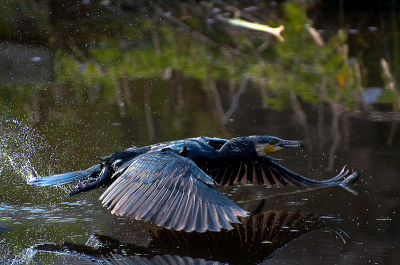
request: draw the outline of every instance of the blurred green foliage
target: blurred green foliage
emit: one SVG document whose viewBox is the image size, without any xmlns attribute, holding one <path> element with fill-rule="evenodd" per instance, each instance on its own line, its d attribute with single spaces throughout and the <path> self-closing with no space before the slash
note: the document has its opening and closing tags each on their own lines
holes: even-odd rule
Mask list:
<svg viewBox="0 0 400 265">
<path fill-rule="evenodd" d="M 287 108 L 290 104 L 289 95 L 292 90 L 305 102 L 313 103 L 331 101 L 343 101 L 349 106 L 355 106 L 359 97 L 353 96 L 360 92 L 360 87 L 356 86 L 354 68 L 347 64 L 347 54 L 346 35 L 342 30 L 334 37 L 326 42 L 325 47 L 319 47 L 308 32 L 306 10 L 300 5 L 289 2 L 284 5 L 285 16 L 281 21 L 286 27 L 284 34 L 286 41 L 282 43 L 277 43 L 264 51 L 259 58 L 254 52 L 242 53 L 247 49 L 243 49 L 239 55 L 233 55 L 222 52 L 222 45 L 218 48 L 206 42 L 200 42 L 190 34 L 172 26 L 168 23 L 155 21 L 154 19 L 142 19 L 134 26 L 124 20 L 114 21 L 114 27 L 121 31 L 118 37 L 103 36 L 97 43 L 88 47 L 89 59 L 83 63 L 75 60 L 71 54 L 60 51 L 55 56 L 56 73 L 55 78 L 55 83 L 63 85 L 70 84 L 77 90 L 77 100 L 82 101 L 81 90 L 86 86 L 100 85 L 105 90 L 115 90 L 112 78 L 145 79 L 162 79 L 168 68 L 181 72 L 184 78 L 193 78 L 203 83 L 209 77 L 215 80 L 224 80 L 233 81 L 238 85 L 244 76 L 250 74 L 254 83 L 258 83 L 261 76 L 268 80 L 268 99 L 271 106 L 276 109 Z M 233 36 L 237 43 L 243 42 L 243 36 L 238 34 Z M 198 19 L 187 24 L 202 26 Z M 112 92 L 106 92 L 112 98 Z"/>
<path fill-rule="evenodd" d="M 360 99 L 351 92 L 360 93 L 360 87 L 356 87 L 354 68 L 350 67 L 347 62 L 347 52 L 346 37 L 344 31 L 339 31 L 337 35 L 327 41 L 323 47 L 319 47 L 312 38 L 307 29 L 307 22 L 306 12 L 304 8 L 298 4 L 289 2 L 285 4 L 285 16 L 283 23 L 285 26 L 284 36 L 286 41 L 282 43 L 278 43 L 275 50 L 276 56 L 274 61 L 267 61 L 264 71 L 264 75 L 269 79 L 269 89 L 273 92 L 275 99 L 271 99 L 271 105 L 278 109 L 289 105 L 289 92 L 293 91 L 305 102 L 312 103 L 334 101 L 343 101 L 349 106 L 353 106 Z"/>
</svg>

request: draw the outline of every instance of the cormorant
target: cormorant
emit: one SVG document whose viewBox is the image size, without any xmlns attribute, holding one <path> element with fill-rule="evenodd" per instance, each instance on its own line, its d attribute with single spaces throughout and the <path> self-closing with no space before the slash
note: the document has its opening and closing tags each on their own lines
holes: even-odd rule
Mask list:
<svg viewBox="0 0 400 265">
<path fill-rule="evenodd" d="M 250 183 L 271 186 L 341 186 L 346 187 L 355 182 L 359 174 L 355 172 L 347 177 L 348 171 L 343 171 L 331 179 L 323 181 L 312 180 L 299 175 L 279 165 L 270 155 L 280 150 L 293 147 L 302 147 L 303 143 L 299 141 L 288 141 L 270 136 L 248 136 L 229 139 L 202 137 L 166 142 L 139 148 L 130 148 L 123 151 L 114 153 L 101 159 L 103 162 L 85 170 L 78 171 L 45 177 L 37 177 L 31 176 L 27 183 L 39 186 L 57 186 L 85 180 L 90 182 L 70 192 L 70 196 L 103 186 L 108 187 L 100 197 L 102 204 L 114 214 L 144 221 L 152 220 L 157 225 L 176 230 L 203 232 L 207 230 L 213 231 L 228 230 L 232 229 L 231 223 L 240 223 L 237 217 L 244 217 L 252 214 L 237 205 L 221 193 L 212 187 L 212 185 L 231 185 L 241 183 L 246 184 Z"/>
</svg>

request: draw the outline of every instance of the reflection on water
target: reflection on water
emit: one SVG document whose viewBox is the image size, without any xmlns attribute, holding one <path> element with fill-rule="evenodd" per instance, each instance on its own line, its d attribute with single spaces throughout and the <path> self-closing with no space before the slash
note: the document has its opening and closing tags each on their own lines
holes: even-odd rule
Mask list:
<svg viewBox="0 0 400 265">
<path fill-rule="evenodd" d="M 31 264 L 53 264 L 62 257 L 47 253 L 37 253 L 29 247 L 52 242 L 56 247 L 68 242 L 81 246 L 95 233 L 107 235 L 124 243 L 148 248 L 150 240 L 148 232 L 152 225 L 113 216 L 98 204 L 99 191 L 70 198 L 62 189 L 38 189 L 26 185 L 24 178 L 35 169 L 41 176 L 85 168 L 97 162 L 96 158 L 135 145 L 142 146 L 154 143 L 203 135 L 230 138 L 241 135 L 273 135 L 285 139 L 304 140 L 306 150 L 287 152 L 276 157 L 284 159 L 283 165 L 310 178 L 325 180 L 345 164 L 350 168 L 363 171 L 357 187 L 358 197 L 338 188 L 281 196 L 277 194 L 295 192 L 295 189 L 270 189 L 262 187 L 238 187 L 221 190 L 236 201 L 245 201 L 266 196 L 268 209 L 330 214 L 341 219 L 334 225 L 349 235 L 346 243 L 319 235 L 319 231 L 305 235 L 273 253 L 265 263 L 287 263 L 328 264 L 397 264 L 400 259 L 399 226 L 399 153 L 398 46 L 398 11 L 389 6 L 370 13 L 343 11 L 340 24 L 337 11 L 321 10 L 310 2 L 308 9 L 291 1 L 281 5 L 271 2 L 246 6 L 218 1 L 196 4 L 139 4 L 128 1 L 85 1 L 31 2 L 13 0 L 5 2 L 0 13 L 5 17 L 0 23 L 0 93 L 0 263 Z M 219 16 L 242 19 L 275 27 L 283 25 L 285 42 L 279 43 L 274 36 L 233 26 L 219 20 Z M 159 256 L 181 262 L 191 255 L 168 251 Z M 115 253 L 116 257 L 130 259 L 122 253 Z M 251 209 L 255 206 L 244 203 L 243 207 Z M 202 261 L 214 260 L 201 256 Z"/>
<path fill-rule="evenodd" d="M 67 262 L 73 262 L 75 256 L 96 262 L 107 261 L 113 263 L 135 264 L 141 261 L 147 264 L 157 264 L 163 261 L 169 264 L 187 264 L 185 262 L 197 264 L 202 264 L 209 261 L 225 264 L 239 264 L 248 263 L 253 264 L 261 262 L 267 258 L 271 253 L 303 235 L 325 226 L 330 231 L 335 231 L 333 227 L 326 226 L 333 221 L 325 221 L 323 216 L 312 213 L 303 213 L 299 211 L 278 211 L 268 210 L 246 218 L 241 218 L 242 224 L 237 224 L 233 230 L 229 231 L 200 233 L 168 230 L 164 228 L 158 228 L 154 232 L 150 231 L 150 240 L 146 247 L 133 244 L 122 243 L 118 240 L 107 236 L 95 235 L 91 236 L 85 244 L 75 244 L 67 241 L 60 245 L 54 244 L 39 244 L 29 249 L 29 253 L 37 251 L 43 251 L 51 253 L 58 253 L 70 256 Z M 342 237 L 340 230 L 336 235 Z"/>
<path fill-rule="evenodd" d="M 13 225 L 22 224 L 26 220 L 34 220 L 39 223 L 44 224 L 61 223 L 66 222 L 64 223 L 85 222 L 91 222 L 95 220 L 87 216 L 83 216 L 80 212 L 82 209 L 86 208 L 85 213 L 95 214 L 91 208 L 94 205 L 85 201 L 78 201 L 76 202 L 66 202 L 60 203 L 61 205 L 57 207 L 53 206 L 50 207 L 40 206 L 30 203 L 26 203 L 22 206 L 18 205 L 14 205 L 0 204 L 0 209 L 3 213 L 1 217 L 0 216 L 0 221 L 7 221 L 7 223 L 12 223 Z M 72 216 L 68 216 L 68 212 L 77 212 Z"/>
</svg>

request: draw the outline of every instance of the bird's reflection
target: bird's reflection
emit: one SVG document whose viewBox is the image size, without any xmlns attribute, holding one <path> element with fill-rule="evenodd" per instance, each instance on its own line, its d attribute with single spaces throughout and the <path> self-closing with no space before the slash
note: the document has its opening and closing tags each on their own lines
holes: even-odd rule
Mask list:
<svg viewBox="0 0 400 265">
<path fill-rule="evenodd" d="M 217 232 L 208 231 L 204 233 L 179 231 L 170 230 L 165 228 L 160 228 L 154 231 L 150 231 L 151 240 L 147 247 L 134 244 L 125 244 L 116 239 L 101 235 L 94 235 L 90 237 L 86 244 L 78 244 L 66 242 L 60 245 L 52 244 L 43 244 L 32 247 L 36 251 L 43 251 L 81 257 L 93 262 L 103 264 L 212 264 L 226 263 L 235 264 L 244 264 L 259 263 L 265 260 L 271 253 L 303 235 L 310 232 L 327 226 L 327 219 L 320 215 L 313 213 L 308 213 L 297 210 L 293 211 L 279 210 L 266 210 L 249 217 L 241 218 L 242 224 L 234 224 L 234 229 Z"/>
</svg>

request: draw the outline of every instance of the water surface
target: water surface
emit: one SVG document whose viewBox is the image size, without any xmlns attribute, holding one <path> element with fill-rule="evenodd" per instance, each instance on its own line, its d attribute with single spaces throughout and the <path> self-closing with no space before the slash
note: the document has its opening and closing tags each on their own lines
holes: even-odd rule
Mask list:
<svg viewBox="0 0 400 265">
<path fill-rule="evenodd" d="M 316 19 L 315 24 L 325 41 L 325 46 L 319 47 L 305 26 L 309 21 L 305 9 L 293 3 L 278 5 L 269 2 L 267 7 L 234 6 L 242 11 L 242 18 L 256 22 L 267 16 L 273 25 L 285 24 L 285 43 L 280 43 L 271 35 L 228 26 L 217 19 L 219 13 L 232 18 L 232 9 L 222 4 L 208 5 L 153 6 L 149 5 L 115 6 L 111 0 L 76 5 L 67 1 L 66 7 L 50 6 L 39 8 L 42 3 L 32 4 L 31 18 L 35 34 L 23 37 L 3 32 L 3 42 L 24 58 L 15 58 L 7 52 L 9 67 L 24 73 L 23 78 L 10 72 L 1 76 L 0 95 L 0 262 L 7 264 L 77 264 L 107 263 L 103 253 L 96 252 L 99 248 L 96 234 L 116 239 L 120 248 L 114 253 L 116 258 L 137 262 L 141 259 L 156 263 L 168 258 L 172 263 L 212 261 L 227 262 L 225 255 L 231 251 L 222 245 L 220 256 L 201 251 L 152 247 L 154 242 L 152 235 L 158 228 L 151 224 L 111 215 L 98 201 L 102 189 L 71 197 L 62 188 L 40 188 L 27 185 L 25 179 L 34 169 L 40 176 L 86 168 L 98 162 L 98 158 L 125 148 L 202 135 L 229 138 L 245 135 L 273 135 L 284 139 L 301 140 L 306 144 L 304 150 L 286 150 L 274 156 L 283 159 L 282 165 L 307 177 L 320 180 L 334 177 L 345 165 L 348 169 L 361 172 L 355 195 L 341 188 L 334 188 L 309 191 L 295 189 L 243 186 L 220 189 L 246 209 L 254 209 L 262 198 L 267 197 L 263 211 L 298 211 L 322 218 L 323 224 L 318 228 L 298 236 L 276 248 L 271 248 L 255 260 L 257 250 L 250 250 L 237 256 L 237 264 L 249 263 L 322 264 L 397 264 L 400 259 L 399 205 L 400 167 L 398 160 L 400 137 L 397 126 L 399 120 L 397 84 L 387 79 L 380 59 L 385 58 L 395 79 L 399 53 L 395 48 L 398 33 L 390 10 L 381 10 L 384 19 L 378 22 L 372 19 L 361 25 L 354 25 L 352 13 L 346 13 L 344 30 L 337 20 Z M 80 246 L 81 255 L 34 249 L 40 245 L 62 246 L 66 242 Z M 9 1 L 9 11 L 18 7 L 17 1 Z M 30 67 L 24 68 L 13 60 L 29 62 Z M 13 23 L 20 18 L 8 12 Z"/>
</svg>

